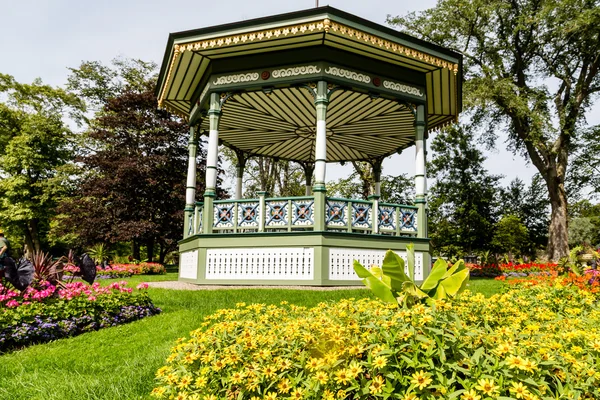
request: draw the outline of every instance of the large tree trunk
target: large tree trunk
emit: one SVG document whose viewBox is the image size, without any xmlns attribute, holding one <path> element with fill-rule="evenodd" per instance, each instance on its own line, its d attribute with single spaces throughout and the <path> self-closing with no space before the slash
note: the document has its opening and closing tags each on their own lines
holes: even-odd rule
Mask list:
<svg viewBox="0 0 600 400">
<path fill-rule="evenodd" d="M 132 255 L 134 259 L 139 261 L 141 259 L 140 250 L 140 245 L 138 241 L 137 240 L 133 240 L 132 243 Z"/>
<path fill-rule="evenodd" d="M 24 256 L 29 259 L 33 254 L 34 248 L 34 244 L 30 234 L 29 229 L 25 229 L 24 242 L 25 240 L 25 252 Z"/>
<path fill-rule="evenodd" d="M 546 179 L 551 205 L 551 217 L 550 221 L 548 243 L 546 251 L 549 259 L 556 261 L 563 257 L 567 257 L 569 253 L 568 238 L 568 228 L 567 209 L 568 203 L 564 183 L 564 175 L 552 167 Z"/>
<path fill-rule="evenodd" d="M 29 232 L 34 249 L 38 252 L 41 251 L 41 244 L 39 236 L 38 221 L 37 219 L 33 219 L 28 222 L 27 231 Z"/>
<path fill-rule="evenodd" d="M 147 251 L 147 261 L 149 262 L 153 262 L 154 250 L 154 239 L 150 239 L 146 241 Z"/>
</svg>

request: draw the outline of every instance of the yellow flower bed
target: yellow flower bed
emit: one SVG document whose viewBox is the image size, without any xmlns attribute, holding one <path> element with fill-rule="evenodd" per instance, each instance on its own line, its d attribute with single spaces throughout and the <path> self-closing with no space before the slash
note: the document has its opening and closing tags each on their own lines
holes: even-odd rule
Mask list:
<svg viewBox="0 0 600 400">
<path fill-rule="evenodd" d="M 192 332 L 190 340 L 180 339 L 163 367 L 157 371 L 158 385 L 152 393 L 158 398 L 211 400 L 216 399 L 364 399 L 383 398 L 406 399 L 461 399 L 468 400 L 503 399 L 600 399 L 600 307 L 594 294 L 571 287 L 548 287 L 536 286 L 516 289 L 490 298 L 467 292 L 453 302 L 438 301 L 434 308 L 421 305 L 408 309 L 401 309 L 368 299 L 350 299 L 332 303 L 323 303 L 312 309 L 290 305 L 238 304 L 237 308 L 222 310 L 206 318 L 200 329 Z"/>
</svg>

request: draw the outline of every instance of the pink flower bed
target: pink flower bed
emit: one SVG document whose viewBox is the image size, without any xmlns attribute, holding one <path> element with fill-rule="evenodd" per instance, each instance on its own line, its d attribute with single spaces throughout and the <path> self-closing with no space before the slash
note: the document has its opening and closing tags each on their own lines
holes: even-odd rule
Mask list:
<svg viewBox="0 0 600 400">
<path fill-rule="evenodd" d="M 144 262 L 137 264 L 111 264 L 104 268 L 100 266 L 97 266 L 97 278 L 103 279 L 129 277 L 134 275 L 151 274 L 166 274 L 166 269 L 161 263 L 150 263 Z M 79 268 L 75 266 L 69 265 L 64 268 L 65 273 L 72 275 L 75 275 L 79 273 Z"/>
</svg>

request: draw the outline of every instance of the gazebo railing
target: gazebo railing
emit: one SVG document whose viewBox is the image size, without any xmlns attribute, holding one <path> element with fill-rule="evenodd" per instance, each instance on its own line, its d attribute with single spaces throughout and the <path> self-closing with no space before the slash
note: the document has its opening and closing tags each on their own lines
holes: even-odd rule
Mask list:
<svg viewBox="0 0 600 400">
<path fill-rule="evenodd" d="M 258 199 L 224 200 L 216 200 L 213 204 L 213 233 L 276 232 L 307 231 L 315 230 L 315 202 L 313 196 L 270 198 L 261 195 Z M 326 197 L 324 214 L 326 230 L 353 233 L 379 234 L 396 236 L 417 235 L 417 207 L 398 204 L 385 203 L 374 200 L 363 200 Z M 204 233 L 203 225 L 204 203 L 197 202 L 193 216 L 189 222 L 188 236 Z"/>
<path fill-rule="evenodd" d="M 376 200 L 358 200 L 328 197 L 326 201 L 326 226 L 327 230 L 333 230 L 351 232 L 375 233 L 399 236 L 402 235 L 417 235 L 417 207 L 405 205 L 386 203 L 381 203 Z"/>
</svg>

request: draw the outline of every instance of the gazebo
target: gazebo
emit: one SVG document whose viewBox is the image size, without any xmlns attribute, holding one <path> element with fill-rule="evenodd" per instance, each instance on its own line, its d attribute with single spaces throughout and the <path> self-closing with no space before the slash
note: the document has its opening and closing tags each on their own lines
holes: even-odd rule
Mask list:
<svg viewBox="0 0 600 400">
<path fill-rule="evenodd" d="M 462 56 L 457 53 L 328 6 L 302 11 L 170 34 L 157 86 L 158 105 L 187 119 L 190 126 L 189 159 L 183 239 L 180 243 L 180 280 L 201 284 L 334 285 L 356 285 L 358 279 L 353 270 L 353 259 L 366 265 L 380 264 L 386 251 L 390 248 L 406 259 L 406 246 L 413 242 L 415 250 L 415 280 L 422 280 L 428 273 L 431 265 L 427 232 L 426 146 L 427 132 L 455 121 L 461 109 L 461 76 Z M 255 199 L 242 199 L 241 184 L 246 160 L 254 155 L 290 160 L 303 164 L 306 174 L 307 193 L 301 197 L 274 198 L 261 191 Z M 415 206 L 380 202 L 381 165 L 384 158 L 415 146 Z M 372 163 L 376 183 L 370 199 L 344 199 L 327 196 L 326 163 L 361 161 Z M 215 200 L 219 144 L 233 149 L 238 158 L 235 199 Z M 208 136 L 205 190 L 201 199 L 196 198 L 196 153 L 200 134 Z"/>
</svg>

